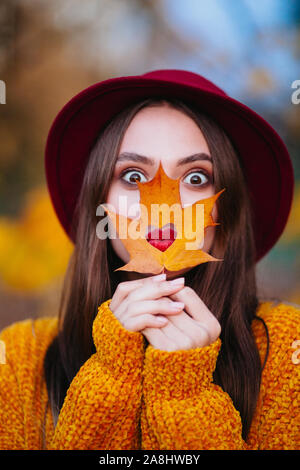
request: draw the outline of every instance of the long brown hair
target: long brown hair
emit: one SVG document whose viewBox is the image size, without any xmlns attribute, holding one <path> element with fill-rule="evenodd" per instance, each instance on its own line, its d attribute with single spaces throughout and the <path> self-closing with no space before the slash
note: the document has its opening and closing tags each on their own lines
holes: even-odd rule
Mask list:
<svg viewBox="0 0 300 470">
<path fill-rule="evenodd" d="M 193 288 L 220 322 L 222 343 L 214 375 L 214 382 L 228 393 L 241 416 L 244 441 L 247 437 L 257 402 L 263 368 L 251 328 L 258 304 L 255 273 L 255 248 L 252 223 L 253 218 L 248 193 L 240 159 L 226 133 L 213 119 L 194 108 L 192 104 L 175 99 L 158 97 L 147 99 L 131 105 L 116 116 L 99 135 L 89 157 L 73 221 L 75 244 L 65 277 L 59 309 L 59 333 L 48 348 L 44 364 L 48 393 L 55 423 L 69 386 L 81 366 L 95 351 L 92 336 L 92 326 L 99 305 L 111 297 L 122 278 L 122 272 L 113 270 L 125 264 L 112 249 L 109 239 L 101 240 L 96 236 L 96 226 L 101 219 L 96 214 L 97 205 L 106 201 L 116 161 L 124 134 L 134 116 L 145 106 L 170 105 L 184 112 L 197 123 L 206 140 L 213 160 L 215 193 L 226 187 L 226 191 L 216 201 L 221 224 L 216 229 L 214 242 L 210 252 L 224 261 L 216 263 L 204 263 L 193 268 L 185 274 L 185 284 Z"/>
</svg>

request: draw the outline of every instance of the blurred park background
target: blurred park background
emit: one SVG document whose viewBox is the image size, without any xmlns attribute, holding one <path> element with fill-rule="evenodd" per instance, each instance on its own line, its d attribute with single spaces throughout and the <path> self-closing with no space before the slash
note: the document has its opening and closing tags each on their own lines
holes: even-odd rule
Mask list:
<svg viewBox="0 0 300 470">
<path fill-rule="evenodd" d="M 300 78 L 300 2 L 296 0 L 129 0 L 0 0 L 0 79 L 6 83 L 6 104 L 0 104 L 0 329 L 14 321 L 57 313 L 64 274 L 73 248 L 56 218 L 47 193 L 44 169 L 44 150 L 48 131 L 58 111 L 73 95 L 95 82 L 122 75 L 134 75 L 160 68 L 188 69 L 206 76 L 234 97 L 254 109 L 273 125 L 285 142 L 292 157 L 296 179 L 295 198 L 287 227 L 276 246 L 257 266 L 259 294 L 264 297 L 275 297 L 300 304 L 300 104 L 292 104 L 292 82 Z"/>
</svg>

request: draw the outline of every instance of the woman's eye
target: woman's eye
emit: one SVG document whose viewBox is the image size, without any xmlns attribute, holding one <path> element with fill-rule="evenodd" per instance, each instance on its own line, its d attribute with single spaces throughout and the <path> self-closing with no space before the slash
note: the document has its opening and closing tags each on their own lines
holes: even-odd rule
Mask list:
<svg viewBox="0 0 300 470">
<path fill-rule="evenodd" d="M 186 180 L 189 180 L 188 183 L 189 184 L 196 186 L 201 186 L 206 184 L 209 180 L 208 176 L 203 172 L 199 171 L 195 171 L 197 172 L 192 172 L 185 177 L 183 181 L 186 182 Z"/>
<path fill-rule="evenodd" d="M 134 185 L 136 181 L 137 181 L 142 183 L 148 181 L 142 173 L 136 170 L 130 170 L 125 172 L 121 175 L 121 179 L 125 181 L 126 183 Z"/>
</svg>

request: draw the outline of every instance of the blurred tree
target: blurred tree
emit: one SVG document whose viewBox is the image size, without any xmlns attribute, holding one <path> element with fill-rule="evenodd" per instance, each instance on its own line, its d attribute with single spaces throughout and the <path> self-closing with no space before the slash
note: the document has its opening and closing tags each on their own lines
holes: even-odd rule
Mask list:
<svg viewBox="0 0 300 470">
<path fill-rule="evenodd" d="M 79 61 L 73 62 L 66 60 L 65 50 L 69 33 L 54 27 L 47 13 L 45 2 L 19 2 L 4 0 L 0 10 L 0 21 L 6 25 L 2 32 L 2 40 L 0 52 L 0 76 L 5 81 L 7 89 L 7 104 L 0 107 L 0 213 L 16 215 L 21 211 L 23 197 L 30 188 L 45 183 L 43 154 L 47 135 L 52 121 L 62 105 L 81 89 L 101 78 L 101 74 L 92 67 L 81 68 Z"/>
</svg>

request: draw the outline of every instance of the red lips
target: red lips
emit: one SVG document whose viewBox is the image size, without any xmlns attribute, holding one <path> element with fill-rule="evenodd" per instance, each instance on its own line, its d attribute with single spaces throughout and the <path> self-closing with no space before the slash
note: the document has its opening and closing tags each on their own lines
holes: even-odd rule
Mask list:
<svg viewBox="0 0 300 470">
<path fill-rule="evenodd" d="M 148 232 L 146 236 L 148 242 L 153 246 L 161 251 L 165 251 L 174 241 L 176 237 L 176 234 L 173 228 L 169 227 L 164 227 L 161 229 L 155 228 Z"/>
</svg>

